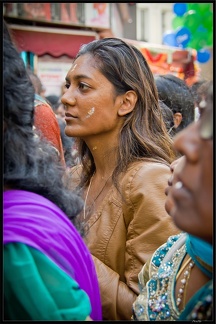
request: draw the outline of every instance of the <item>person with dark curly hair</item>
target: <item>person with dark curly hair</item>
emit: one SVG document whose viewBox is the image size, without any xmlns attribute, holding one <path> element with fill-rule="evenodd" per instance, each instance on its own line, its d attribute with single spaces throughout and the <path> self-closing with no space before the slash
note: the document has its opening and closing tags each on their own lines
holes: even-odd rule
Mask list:
<svg viewBox="0 0 216 324">
<path fill-rule="evenodd" d="M 3 258 L 3 264 L 4 320 L 51 320 L 101 320 L 101 307 L 98 283 L 95 268 L 91 256 L 81 236 L 84 232 L 76 217 L 83 207 L 83 201 L 76 193 L 72 193 L 65 185 L 63 181 L 64 168 L 58 158 L 53 152 L 52 146 L 46 141 L 35 135 L 33 128 L 34 122 L 34 91 L 23 62 L 11 40 L 7 25 L 3 23 L 3 79 L 4 111 L 3 120 L 4 164 L 3 183 L 4 187 L 3 198 L 3 241 L 4 245 Z"/>
<path fill-rule="evenodd" d="M 154 77 L 158 93 L 159 99 L 171 109 L 173 113 L 174 126 L 172 130 L 173 136 L 194 121 L 194 99 L 192 93 L 190 89 L 187 85 L 185 81 L 171 74 L 167 74 L 165 75 L 155 75 Z"/>
<path fill-rule="evenodd" d="M 80 163 L 72 168 L 68 176 L 72 189 L 77 188 L 82 193 L 84 201 L 83 213 L 78 218 L 86 224 L 88 230 L 85 240 L 94 258 L 100 287 L 104 320 L 127 320 L 131 318 L 132 312 L 132 304 L 138 293 L 138 273 L 145 262 L 159 245 L 167 240 L 168 236 L 178 231 L 164 208 L 165 196 L 164 191 L 169 175 L 169 165 L 175 158 L 175 152 L 172 148 L 172 141 L 166 129 L 159 104 L 156 87 L 154 81 L 153 75 L 142 53 L 136 48 L 117 38 L 105 38 L 100 40 L 96 40 L 81 47 L 79 52 L 66 76 L 65 92 L 61 98 L 65 108 L 65 135 L 77 138 Z"/>
</svg>

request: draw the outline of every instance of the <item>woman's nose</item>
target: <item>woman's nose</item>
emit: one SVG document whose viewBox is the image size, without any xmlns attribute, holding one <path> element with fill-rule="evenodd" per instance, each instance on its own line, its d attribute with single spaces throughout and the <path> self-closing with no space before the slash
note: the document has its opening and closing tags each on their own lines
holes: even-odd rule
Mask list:
<svg viewBox="0 0 216 324">
<path fill-rule="evenodd" d="M 62 104 L 65 106 L 69 105 L 70 106 L 75 105 L 76 101 L 75 96 L 73 94 L 72 90 L 67 89 L 67 91 L 62 95 L 61 100 Z"/>
</svg>

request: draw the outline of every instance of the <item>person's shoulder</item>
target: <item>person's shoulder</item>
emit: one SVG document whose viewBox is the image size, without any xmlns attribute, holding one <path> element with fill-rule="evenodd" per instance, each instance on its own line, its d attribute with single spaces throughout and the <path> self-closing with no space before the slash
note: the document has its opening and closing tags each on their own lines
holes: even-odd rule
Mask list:
<svg viewBox="0 0 216 324">
<path fill-rule="evenodd" d="M 152 160 L 141 160 L 143 161 L 138 161 L 131 164 L 128 168 L 124 175 L 124 180 L 126 180 L 129 178 L 139 179 L 143 181 L 148 178 L 154 178 L 161 175 L 169 175 L 170 177 L 170 168 L 168 164 Z"/>
<path fill-rule="evenodd" d="M 165 258 L 172 250 L 177 241 L 179 241 L 180 244 L 178 244 L 179 248 L 184 244 L 185 240 L 185 233 L 181 232 L 181 233 L 174 235 L 170 236 L 165 243 L 158 248 L 154 253 L 151 261 L 154 265 L 155 267 L 159 267 L 161 264 L 161 263 Z M 182 245 L 181 243 L 182 241 Z"/>
<path fill-rule="evenodd" d="M 122 188 L 123 192 L 127 192 L 130 197 L 136 199 L 137 194 L 140 195 L 147 195 L 150 197 L 149 193 L 159 196 L 160 195 L 164 195 L 164 191 L 166 186 L 167 186 L 168 180 L 171 174 L 169 166 L 164 163 L 159 163 L 152 161 L 140 161 L 132 164 L 123 175 L 121 181 Z"/>
<path fill-rule="evenodd" d="M 133 172 L 133 170 L 141 170 L 145 172 L 146 171 L 158 169 L 165 169 L 165 170 L 169 169 L 169 164 L 166 162 L 158 161 L 154 159 L 147 159 L 147 158 L 145 159 L 131 163 L 128 168 L 128 173 Z"/>
<path fill-rule="evenodd" d="M 56 120 L 56 118 L 55 113 L 54 113 L 52 108 L 46 100 L 39 96 L 40 95 L 35 94 L 34 105 L 35 109 L 35 113 L 40 113 L 40 114 L 42 113 L 50 116 L 51 115 L 55 117 Z"/>
<path fill-rule="evenodd" d="M 42 105 L 42 104 L 48 106 L 52 109 L 46 99 L 45 99 L 36 93 L 35 92 L 34 99 L 34 104 L 35 106 Z"/>
</svg>

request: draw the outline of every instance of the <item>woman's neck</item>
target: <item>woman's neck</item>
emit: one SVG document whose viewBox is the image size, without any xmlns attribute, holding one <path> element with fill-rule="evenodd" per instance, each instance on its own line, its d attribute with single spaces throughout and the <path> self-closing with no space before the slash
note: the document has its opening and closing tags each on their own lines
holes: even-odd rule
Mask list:
<svg viewBox="0 0 216 324">
<path fill-rule="evenodd" d="M 107 144 L 106 142 L 102 141 L 94 141 L 94 143 L 86 143 L 90 150 L 93 157 L 95 166 L 96 168 L 95 175 L 96 177 L 100 176 L 103 180 L 104 179 L 110 176 L 115 168 L 116 168 L 117 162 L 117 145 L 119 144 L 114 145 L 112 141 Z"/>
</svg>

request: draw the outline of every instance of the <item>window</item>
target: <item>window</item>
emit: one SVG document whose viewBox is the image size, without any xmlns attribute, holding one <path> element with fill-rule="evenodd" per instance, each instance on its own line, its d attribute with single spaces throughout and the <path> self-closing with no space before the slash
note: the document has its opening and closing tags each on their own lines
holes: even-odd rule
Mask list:
<svg viewBox="0 0 216 324">
<path fill-rule="evenodd" d="M 142 41 L 148 42 L 149 38 L 148 32 L 149 20 L 149 10 L 145 8 L 146 9 L 141 9 L 139 10 L 140 18 L 140 31 L 139 40 Z"/>
<path fill-rule="evenodd" d="M 162 35 L 169 30 L 172 30 L 173 29 L 171 24 L 173 17 L 173 13 L 170 11 L 166 11 L 168 10 L 164 11 L 164 9 L 161 13 L 161 29 Z"/>
</svg>

